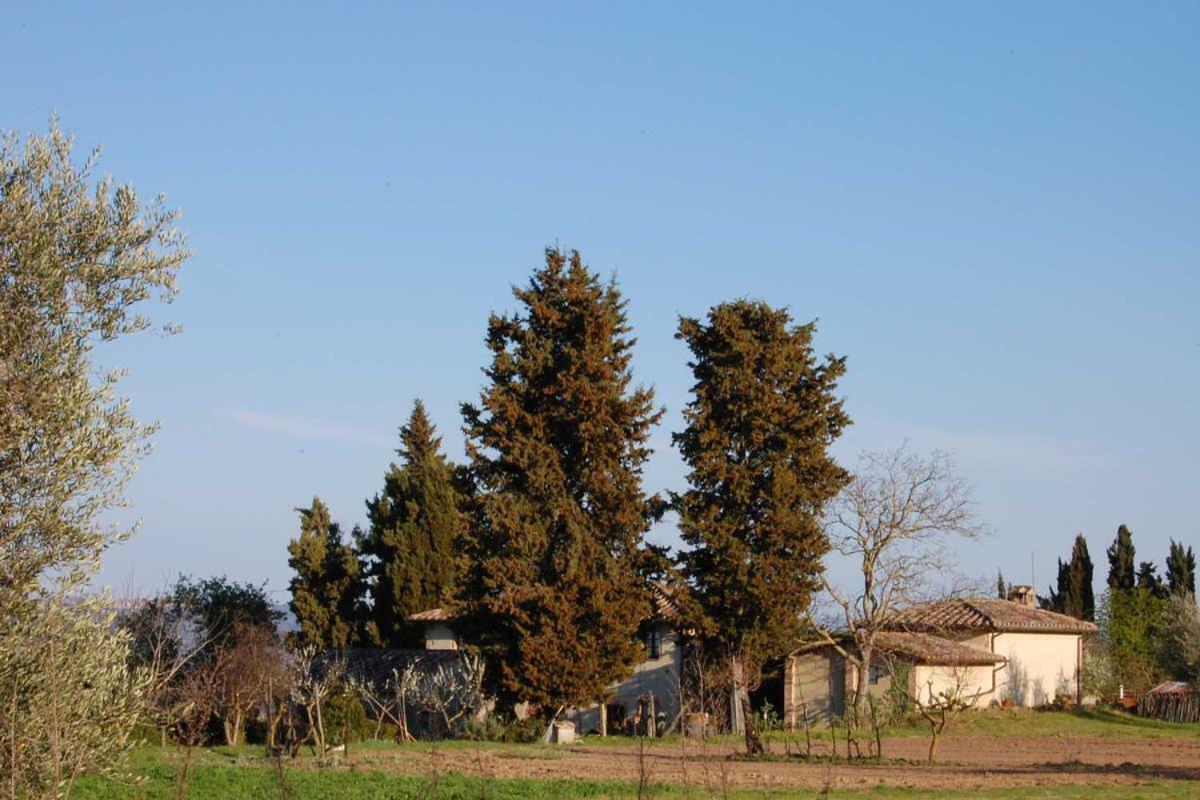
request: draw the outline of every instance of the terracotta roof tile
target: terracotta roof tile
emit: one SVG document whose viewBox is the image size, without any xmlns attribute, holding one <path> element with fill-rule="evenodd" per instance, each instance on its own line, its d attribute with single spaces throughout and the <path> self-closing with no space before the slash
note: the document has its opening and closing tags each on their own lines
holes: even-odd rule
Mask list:
<svg viewBox="0 0 1200 800">
<path fill-rule="evenodd" d="M 1098 627 L 1093 623 L 1058 613 L 1010 601 L 997 599 L 954 599 L 919 605 L 899 612 L 893 618 L 891 627 L 903 630 L 940 631 L 1047 632 L 1078 633 L 1094 633 Z"/>
<path fill-rule="evenodd" d="M 876 634 L 876 647 L 878 651 L 906 658 L 921 664 L 955 666 L 985 666 L 1006 662 L 1005 657 L 928 633 L 889 631 Z M 821 649 L 830 645 L 824 642 L 815 642 L 793 651 L 793 655 Z"/>
<path fill-rule="evenodd" d="M 448 621 L 453 618 L 445 608 L 438 607 L 409 615 L 407 619 L 415 622 Z"/>
</svg>

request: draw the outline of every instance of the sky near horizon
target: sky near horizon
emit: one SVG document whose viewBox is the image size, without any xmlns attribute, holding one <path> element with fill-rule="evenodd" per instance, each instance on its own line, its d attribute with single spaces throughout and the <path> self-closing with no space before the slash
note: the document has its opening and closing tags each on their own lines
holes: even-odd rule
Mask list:
<svg viewBox="0 0 1200 800">
<path fill-rule="evenodd" d="M 44 132 L 52 112 L 77 136 L 79 155 L 103 143 L 102 170 L 180 208 L 195 256 L 182 271 L 180 299 L 151 313 L 184 326 L 179 337 L 138 336 L 99 351 L 103 365 L 131 368 L 124 387 L 138 416 L 163 425 L 128 492 L 142 530 L 107 555 L 101 578 L 118 590 L 153 591 L 181 572 L 287 585 L 286 543 L 298 531 L 296 508 L 319 494 L 346 528 L 365 520 L 364 499 L 378 491 L 414 397 L 423 398 L 452 458 L 463 458 L 458 403 L 479 396 L 487 314 L 515 308 L 509 287 L 526 280 L 548 243 L 579 249 L 594 270 L 618 278 L 638 340 L 633 369 L 667 409 L 645 477 L 651 492 L 681 488 L 685 470 L 669 444 L 691 387 L 686 348 L 672 337 L 679 314 L 698 315 L 719 301 L 746 296 L 789 307 L 798 321 L 819 320 L 817 349 L 849 357 L 842 389 L 854 424 L 834 449 L 849 466 L 858 450 L 899 445 L 951 451 L 994 535 L 957 550 L 963 573 L 1028 582 L 1032 563 L 1042 593 L 1078 531 L 1087 535 L 1100 584 L 1117 524 L 1129 524 L 1140 559 L 1164 560 L 1169 537 L 1200 547 L 1200 264 L 1200 98 L 1200 7 L 1188 3 L 1060 3 L 977 4 L 230 4 L 13 4 L 0 31 L 0 128 Z M 677 543 L 669 523 L 651 538 Z"/>
</svg>

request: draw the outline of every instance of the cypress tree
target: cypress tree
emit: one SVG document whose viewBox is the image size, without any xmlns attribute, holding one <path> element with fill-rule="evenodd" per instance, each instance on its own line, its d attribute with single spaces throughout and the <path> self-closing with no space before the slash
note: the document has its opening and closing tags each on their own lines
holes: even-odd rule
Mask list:
<svg viewBox="0 0 1200 800">
<path fill-rule="evenodd" d="M 1195 596 L 1195 557 L 1191 547 L 1184 548 L 1183 543 L 1178 543 L 1171 539 L 1167 563 L 1167 581 L 1170 593 L 1174 595 L 1189 594 Z"/>
<path fill-rule="evenodd" d="M 1067 613 L 1066 609 L 1071 600 L 1071 591 L 1070 568 L 1069 563 L 1064 563 L 1061 559 L 1057 559 L 1056 584 L 1049 588 L 1049 595 L 1045 597 L 1038 595 L 1039 607 L 1060 613 Z"/>
<path fill-rule="evenodd" d="M 815 324 L 793 325 L 788 311 L 741 299 L 711 308 L 706 321 L 682 317 L 676 337 L 686 342 L 692 354 L 693 395 L 684 412 L 686 428 L 673 437 L 689 469 L 689 489 L 675 498 L 682 538 L 689 547 L 682 555 L 682 565 L 702 610 L 709 646 L 731 660 L 735 682 L 754 686 L 762 660 L 784 653 L 798 639 L 800 613 L 808 606 L 822 570 L 822 558 L 829 546 L 819 521 L 823 506 L 849 482 L 849 475 L 831 456 L 827 449 L 851 422 L 836 394 L 837 381 L 845 372 L 845 358 L 830 356 L 819 360 L 812 347 Z"/>
<path fill-rule="evenodd" d="M 409 615 L 443 605 L 453 597 L 457 575 L 455 542 L 460 532 L 459 496 L 454 485 L 453 467 L 440 452 L 441 441 L 420 400 L 416 401 L 407 423 L 400 430 L 401 446 L 397 451 L 403 465 L 390 465 L 383 491 L 367 502 L 369 528 L 358 544 L 362 553 L 370 559 L 373 635 L 382 645 L 397 646 L 413 643 L 416 633 L 406 621 Z"/>
<path fill-rule="evenodd" d="M 1095 602 L 1093 582 L 1094 576 L 1094 566 L 1090 558 L 1086 541 L 1082 534 L 1078 534 L 1075 540 L 1069 569 L 1072 600 L 1070 608 L 1064 612 L 1083 620 L 1095 620 Z"/>
<path fill-rule="evenodd" d="M 635 634 L 651 612 L 651 588 L 645 572 L 650 560 L 643 541 L 656 502 L 642 491 L 642 467 L 650 453 L 647 434 L 661 416 L 650 389 L 631 386 L 631 335 L 624 301 L 614 281 L 603 283 L 585 266 L 579 253 L 547 248 L 544 266 L 513 292 L 521 307 L 517 314 L 490 317 L 486 341 L 492 356 L 479 405 L 463 404 L 472 493 L 471 518 L 465 545 L 464 621 L 490 663 L 491 688 L 505 701 L 527 700 L 547 708 L 599 700 L 612 682 L 628 675 L 642 651 Z"/>
<path fill-rule="evenodd" d="M 300 627 L 300 637 L 304 642 L 327 648 L 341 648 L 354 644 L 359 637 L 361 618 L 361 599 L 364 589 L 359 561 L 352 547 L 343 541 L 340 526 L 331 520 L 328 509 L 318 498 L 314 498 L 310 509 L 298 508 L 301 517 L 299 537 L 288 542 L 289 565 L 296 573 L 289 584 L 292 597 L 290 605 Z"/>
<path fill-rule="evenodd" d="M 1127 591 L 1133 589 L 1135 585 L 1135 549 L 1132 542 L 1132 534 L 1123 523 L 1118 529 L 1116 538 L 1107 551 L 1109 563 L 1109 572 L 1107 582 L 1109 588 L 1115 591 Z"/>
<path fill-rule="evenodd" d="M 1095 615 L 1095 604 L 1093 584 L 1094 569 L 1084 537 L 1080 533 L 1075 539 L 1070 560 L 1066 562 L 1058 559 L 1056 586 L 1051 588 L 1048 597 L 1039 597 L 1041 607 L 1080 619 L 1093 620 Z"/>
<path fill-rule="evenodd" d="M 1137 588 L 1146 592 L 1158 599 L 1165 599 L 1168 595 L 1167 587 L 1158 575 L 1156 566 L 1152 562 L 1144 561 L 1139 564 L 1137 575 Z"/>
<path fill-rule="evenodd" d="M 997 590 L 997 595 L 998 599 L 1008 599 L 1008 591 L 1006 583 L 1002 573 L 1002 571 L 998 571 Z"/>
</svg>

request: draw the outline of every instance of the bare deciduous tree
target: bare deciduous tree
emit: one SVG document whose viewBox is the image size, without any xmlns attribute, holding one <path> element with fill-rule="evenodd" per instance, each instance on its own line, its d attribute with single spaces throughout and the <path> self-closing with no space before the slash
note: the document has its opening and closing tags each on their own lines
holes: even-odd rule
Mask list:
<svg viewBox="0 0 1200 800">
<path fill-rule="evenodd" d="M 935 579 L 951 573 L 946 544 L 951 537 L 976 539 L 986 532 L 974 517 L 970 487 L 957 475 L 949 455 L 936 451 L 927 456 L 911 452 L 904 446 L 891 451 L 863 453 L 859 458 L 852 483 L 832 502 L 824 525 L 833 551 L 856 562 L 862 583 L 856 590 L 839 589 L 823 574 L 823 589 L 837 608 L 847 636 L 842 638 L 813 621 L 818 632 L 858 672 L 852 711 L 853 719 L 861 719 L 869 684 L 869 670 L 876 652 L 876 639 L 896 610 L 931 598 Z"/>
<path fill-rule="evenodd" d="M 274 631 L 266 626 L 238 623 L 228 646 L 222 648 L 221 665 L 216 688 L 218 693 L 217 712 L 221 718 L 226 744 L 232 746 L 243 743 L 245 722 L 249 714 L 268 696 L 270 687 L 286 683 L 287 664 L 284 651 Z"/>
<path fill-rule="evenodd" d="M 894 681 L 894 687 L 904 694 L 929 725 L 931 737 L 927 760 L 934 761 L 942 735 L 955 718 L 964 711 L 974 707 L 986 690 L 973 675 L 971 667 L 963 665 L 942 667 L 930 672 L 924 683 L 916 686 L 911 692 L 904 681 Z M 893 678 L 898 672 L 892 669 Z"/>
</svg>

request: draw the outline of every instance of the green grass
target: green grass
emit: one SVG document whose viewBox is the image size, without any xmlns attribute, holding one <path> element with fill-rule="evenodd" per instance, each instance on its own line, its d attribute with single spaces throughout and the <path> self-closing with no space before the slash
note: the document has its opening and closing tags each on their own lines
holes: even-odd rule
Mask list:
<svg viewBox="0 0 1200 800">
<path fill-rule="evenodd" d="M 298 800 L 341 798 L 348 800 L 508 800 L 548 798 L 639 798 L 636 785 L 617 781 L 589 780 L 482 779 L 452 773 L 431 777 L 432 756 L 441 751 L 484 751 L 503 759 L 562 759 L 570 749 L 545 745 L 450 741 L 399 745 L 388 742 L 369 742 L 350 746 L 349 766 L 318 766 L 306 750 L 295 762 L 284 760 L 282 774 L 263 757 L 261 746 L 215 747 L 196 751 L 187 796 L 192 800 L 231 800 L 267 798 Z M 963 715 L 947 736 L 1089 736 L 1157 739 L 1200 736 L 1200 725 L 1174 725 L 1105 710 L 1083 709 L 1070 712 L 1003 711 L 998 709 Z M 1182 781 L 1166 781 L 1135 786 L 1063 786 L 933 792 L 880 785 L 859 791 L 834 791 L 831 796 L 851 800 L 936 798 L 940 800 L 1013 800 L 1017 798 L 1079 800 L 1117 800 L 1127 798 L 1179 800 L 1196 796 L 1195 785 Z M 77 800 L 169 800 L 175 797 L 178 750 L 146 745 L 132 750 L 128 772 L 141 778 L 136 785 L 91 775 L 81 779 L 71 797 Z M 711 795 L 702 788 L 658 785 L 640 796 L 670 800 L 707 800 Z M 733 790 L 726 796 L 734 800 L 818 797 L 812 790 Z M 907 725 L 888 730 L 888 736 L 927 735 L 922 725 Z M 625 737 L 589 738 L 583 744 L 635 745 L 637 741 Z M 678 746 L 678 737 L 645 741 L 648 748 Z M 725 736 L 720 741 L 734 746 L 739 740 Z M 879 772 L 886 781 L 886 765 Z"/>
<path fill-rule="evenodd" d="M 1200 738 L 1200 724 L 1177 724 L 1139 717 L 1111 709 L 1081 708 L 1069 711 L 1036 711 L 1025 709 L 990 709 L 964 713 L 954 721 L 948 735 L 953 736 L 985 735 L 1002 737 L 1011 736 L 1068 736 L 1131 737 L 1152 739 L 1169 738 Z M 922 720 L 889 729 L 886 735 L 928 735 L 928 726 Z"/>
<path fill-rule="evenodd" d="M 411 800 L 557 800 L 638 798 L 637 785 L 613 781 L 482 779 L 452 773 L 436 777 L 392 776 L 378 772 L 335 769 L 286 770 L 282 786 L 276 773 L 264 766 L 204 764 L 195 766 L 188 792 L 189 800 L 242 800 L 276 798 L 295 800 Z M 1194 785 L 1182 782 L 1113 787 L 1084 786 L 1027 787 L 1008 789 L 975 789 L 934 793 L 881 785 L 865 791 L 833 791 L 829 796 L 856 800 L 916 800 L 921 797 L 942 800 L 1014 800 L 1018 798 L 1072 800 L 1179 800 L 1195 797 Z M 144 771 L 145 781 L 138 787 L 93 776 L 81 780 L 72 796 L 76 800 L 171 800 L 175 791 L 175 776 L 171 767 L 161 762 Z M 823 795 L 809 790 L 754 790 L 730 790 L 729 800 L 775 800 L 816 798 Z M 642 796 L 672 800 L 702 799 L 710 796 L 703 788 L 661 785 L 648 786 Z"/>
</svg>

